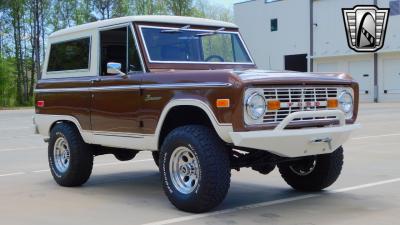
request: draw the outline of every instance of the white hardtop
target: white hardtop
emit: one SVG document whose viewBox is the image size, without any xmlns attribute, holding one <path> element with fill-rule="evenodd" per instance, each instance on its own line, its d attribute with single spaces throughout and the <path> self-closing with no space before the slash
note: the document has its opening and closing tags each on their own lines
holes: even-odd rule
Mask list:
<svg viewBox="0 0 400 225">
<path fill-rule="evenodd" d="M 234 28 L 238 28 L 238 26 L 232 23 L 222 21 L 200 18 L 191 17 L 173 16 L 129 16 L 125 17 L 122 17 L 104 20 L 94 22 L 76 26 L 69 28 L 63 29 L 55 32 L 50 35 L 50 38 L 69 34 L 94 29 L 126 23 L 131 22 L 141 22 L 164 23 L 171 24 L 194 25 L 200 25 L 217 27 Z"/>
</svg>

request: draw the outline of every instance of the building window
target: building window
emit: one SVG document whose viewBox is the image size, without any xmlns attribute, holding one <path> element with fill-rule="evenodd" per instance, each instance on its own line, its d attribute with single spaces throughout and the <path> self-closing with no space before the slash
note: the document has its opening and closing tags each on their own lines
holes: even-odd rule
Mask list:
<svg viewBox="0 0 400 225">
<path fill-rule="evenodd" d="M 392 2 L 391 0 L 389 4 L 390 8 L 390 15 L 394 16 L 396 15 L 400 15 L 400 0 L 393 0 Z"/>
<path fill-rule="evenodd" d="M 278 30 L 278 19 L 274 18 L 273 20 L 272 18 L 270 22 L 271 32 L 274 32 Z"/>
<path fill-rule="evenodd" d="M 90 38 L 83 38 L 81 39 L 59 43 L 51 44 L 49 60 L 47 71 L 50 72 L 60 71 L 75 70 L 89 69 L 90 49 Z"/>
</svg>

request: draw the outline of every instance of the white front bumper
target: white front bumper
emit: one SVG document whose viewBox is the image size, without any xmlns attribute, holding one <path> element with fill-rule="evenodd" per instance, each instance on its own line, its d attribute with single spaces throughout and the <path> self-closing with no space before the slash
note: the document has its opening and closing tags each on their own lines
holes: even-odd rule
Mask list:
<svg viewBox="0 0 400 225">
<path fill-rule="evenodd" d="M 298 112 L 292 113 L 279 124 L 274 130 L 262 131 L 236 132 L 230 132 L 231 138 L 235 146 L 248 148 L 268 151 L 274 154 L 285 157 L 297 157 L 331 153 L 346 142 L 352 131 L 360 127 L 358 124 L 350 125 L 345 125 L 345 117 L 344 113 L 338 110 L 324 110 L 326 111 Z M 290 122 L 297 118 L 318 117 L 322 117 L 323 116 L 336 116 L 340 122 L 339 126 L 326 127 L 320 128 L 310 128 L 287 130 L 284 129 Z"/>
</svg>

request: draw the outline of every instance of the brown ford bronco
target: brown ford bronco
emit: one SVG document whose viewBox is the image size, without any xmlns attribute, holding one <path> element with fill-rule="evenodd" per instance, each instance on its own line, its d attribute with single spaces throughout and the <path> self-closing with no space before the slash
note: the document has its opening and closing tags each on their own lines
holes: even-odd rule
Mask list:
<svg viewBox="0 0 400 225">
<path fill-rule="evenodd" d="M 35 129 L 49 142 L 48 159 L 53 177 L 59 185 L 68 187 L 83 185 L 91 174 L 94 156 L 112 153 L 120 161 L 132 160 L 139 151 L 151 151 L 161 174 L 161 181 L 165 192 L 172 204 L 181 210 L 200 213 L 216 207 L 225 197 L 230 185 L 231 169 L 250 168 L 263 174 L 269 174 L 277 166 L 285 182 L 295 189 L 303 191 L 318 191 L 328 187 L 335 182 L 341 172 L 343 161 L 343 144 L 355 128 L 358 109 L 358 84 L 348 75 L 340 73 L 308 73 L 264 71 L 258 70 L 235 24 L 198 18 L 163 16 L 137 16 L 100 21 L 58 31 L 49 37 L 42 78 L 36 86 L 36 113 L 34 117 Z"/>
</svg>

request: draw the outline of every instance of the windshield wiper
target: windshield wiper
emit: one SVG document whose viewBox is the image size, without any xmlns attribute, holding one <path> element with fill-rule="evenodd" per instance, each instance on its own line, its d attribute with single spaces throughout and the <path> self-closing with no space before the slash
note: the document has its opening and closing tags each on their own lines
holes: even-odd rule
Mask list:
<svg viewBox="0 0 400 225">
<path fill-rule="evenodd" d="M 176 28 L 170 29 L 161 30 L 161 33 L 174 33 L 181 32 L 190 28 L 190 25 L 187 25 L 180 28 Z"/>
<path fill-rule="evenodd" d="M 217 30 L 205 33 L 201 33 L 196 35 L 197 36 L 210 36 L 218 34 L 225 30 L 227 28 L 221 28 L 217 29 Z"/>
</svg>

